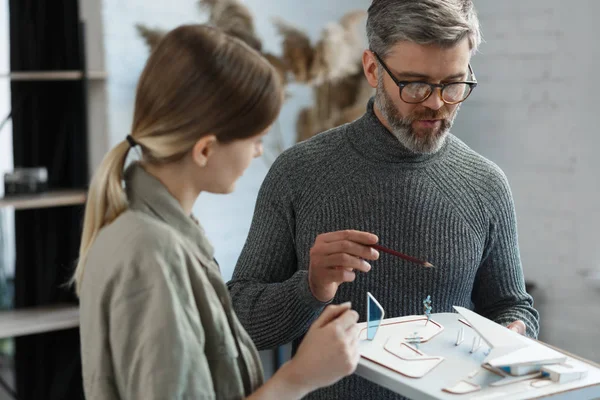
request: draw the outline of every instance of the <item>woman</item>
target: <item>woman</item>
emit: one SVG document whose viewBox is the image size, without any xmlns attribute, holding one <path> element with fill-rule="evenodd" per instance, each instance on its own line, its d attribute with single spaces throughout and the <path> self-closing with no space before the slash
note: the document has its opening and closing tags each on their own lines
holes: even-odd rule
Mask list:
<svg viewBox="0 0 600 400">
<path fill-rule="evenodd" d="M 293 399 L 330 384 L 353 372 L 358 360 L 357 343 L 357 315 L 348 304 L 328 307 L 310 329 L 295 357 L 287 363 L 265 384 L 256 348 L 232 311 L 229 295 L 213 256 L 213 250 L 197 221 L 191 215 L 192 206 L 201 192 L 228 193 L 254 157 L 262 153 L 261 139 L 279 113 L 282 101 L 282 89 L 274 69 L 256 52 L 241 42 L 207 26 L 183 26 L 168 33 L 149 58 L 138 84 L 131 135 L 108 153 L 92 180 L 86 209 L 79 261 L 74 279 L 80 299 L 83 373 L 86 397 L 92 399 Z M 123 170 L 126 157 L 131 147 L 141 148 L 142 160 Z"/>
</svg>

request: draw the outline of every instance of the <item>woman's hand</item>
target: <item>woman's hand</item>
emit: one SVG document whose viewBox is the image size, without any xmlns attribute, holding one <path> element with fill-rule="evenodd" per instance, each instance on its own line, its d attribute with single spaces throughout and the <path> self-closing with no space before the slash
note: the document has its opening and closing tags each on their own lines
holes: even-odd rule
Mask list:
<svg viewBox="0 0 600 400">
<path fill-rule="evenodd" d="M 331 305 L 325 308 L 322 314 L 313 324 L 304 338 L 295 356 L 285 367 L 289 369 L 287 376 L 291 385 L 300 387 L 308 392 L 333 384 L 342 378 L 353 373 L 359 361 L 358 342 L 359 329 L 357 324 L 358 313 L 350 309 L 350 302 L 340 305 Z"/>
<path fill-rule="evenodd" d="M 311 326 L 298 349 L 296 355 L 279 369 L 273 378 L 249 399 L 277 399 L 281 398 L 298 399 L 319 388 L 331 385 L 354 372 L 359 360 L 358 344 L 359 330 L 357 323 L 358 313 L 350 309 L 350 302 L 339 305 L 331 305 L 326 307 L 321 315 Z"/>
</svg>

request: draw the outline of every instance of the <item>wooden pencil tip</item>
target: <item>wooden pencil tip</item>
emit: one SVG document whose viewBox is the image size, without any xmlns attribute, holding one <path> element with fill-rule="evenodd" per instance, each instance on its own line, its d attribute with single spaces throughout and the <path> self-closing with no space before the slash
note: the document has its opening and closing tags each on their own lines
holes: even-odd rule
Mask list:
<svg viewBox="0 0 600 400">
<path fill-rule="evenodd" d="M 435 268 L 435 266 L 428 262 L 426 262 L 425 261 L 424 266 L 430 268 Z"/>
</svg>

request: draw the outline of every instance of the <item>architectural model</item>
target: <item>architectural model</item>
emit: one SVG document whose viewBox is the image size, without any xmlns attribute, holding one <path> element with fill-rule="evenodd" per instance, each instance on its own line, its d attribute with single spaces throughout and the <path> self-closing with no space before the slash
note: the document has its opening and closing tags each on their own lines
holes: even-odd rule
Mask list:
<svg viewBox="0 0 600 400">
<path fill-rule="evenodd" d="M 449 313 L 432 314 L 432 299 L 428 295 L 423 301 L 424 315 L 408 316 L 384 319 L 385 311 L 372 294 L 367 292 L 367 321 L 360 335 L 360 351 L 363 358 L 394 372 L 404 379 L 409 378 L 416 380 L 415 386 L 426 387 L 428 391 L 434 384 L 419 384 L 420 380 L 427 380 L 429 375 L 435 376 L 430 379 L 436 383 L 445 382 L 439 389 L 439 398 L 450 395 L 464 395 L 481 391 L 481 395 L 490 396 L 520 392 L 538 390 L 540 394 L 559 389 L 560 385 L 566 385 L 586 378 L 591 367 L 541 343 L 522 336 L 466 308 L 454 306 L 459 315 Z M 445 327 L 436 320 L 436 316 L 451 322 L 452 330 L 442 335 Z M 600 370 L 594 372 L 593 378 L 600 377 Z M 439 367 L 447 363 L 449 368 Z"/>
</svg>

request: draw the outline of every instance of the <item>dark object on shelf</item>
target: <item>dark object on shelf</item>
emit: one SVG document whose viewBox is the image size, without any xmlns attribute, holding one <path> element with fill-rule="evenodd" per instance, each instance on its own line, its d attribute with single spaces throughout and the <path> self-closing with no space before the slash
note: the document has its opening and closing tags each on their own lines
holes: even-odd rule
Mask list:
<svg viewBox="0 0 600 400">
<path fill-rule="evenodd" d="M 4 196 L 28 194 L 35 194 L 45 192 L 48 187 L 48 170 L 44 167 L 38 167 L 36 168 L 16 168 L 11 172 L 5 173 L 4 178 Z"/>
</svg>

